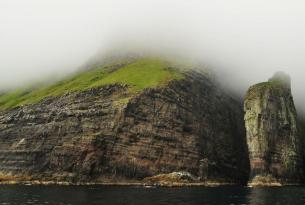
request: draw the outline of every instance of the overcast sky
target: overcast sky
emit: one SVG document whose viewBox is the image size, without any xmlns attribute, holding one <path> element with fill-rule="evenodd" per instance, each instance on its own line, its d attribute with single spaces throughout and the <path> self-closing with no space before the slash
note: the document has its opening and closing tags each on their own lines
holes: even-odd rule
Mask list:
<svg viewBox="0 0 305 205">
<path fill-rule="evenodd" d="M 5 88 L 29 82 L 35 79 L 53 78 L 71 72 L 76 69 L 97 53 L 105 53 L 113 47 L 123 50 L 131 47 L 136 48 L 143 48 L 157 52 L 175 52 L 188 58 L 194 58 L 202 60 L 210 67 L 221 70 L 227 80 L 243 93 L 249 85 L 266 80 L 277 70 L 282 70 L 290 74 L 293 80 L 293 89 L 295 98 L 300 107 L 305 100 L 304 94 L 305 64 L 305 0 L 152 0 L 52 0 L 0 0 L 0 88 Z"/>
</svg>

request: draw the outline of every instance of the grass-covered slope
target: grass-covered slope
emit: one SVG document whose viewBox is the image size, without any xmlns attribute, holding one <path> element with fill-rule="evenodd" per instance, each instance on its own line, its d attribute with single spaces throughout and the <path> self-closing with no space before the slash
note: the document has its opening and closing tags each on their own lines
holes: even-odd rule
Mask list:
<svg viewBox="0 0 305 205">
<path fill-rule="evenodd" d="M 182 74 L 178 71 L 174 69 L 170 69 L 170 64 L 167 62 L 159 59 L 149 58 L 144 59 L 140 59 L 128 64 L 122 64 L 118 66 L 102 66 L 92 70 L 81 72 L 74 76 L 49 86 L 42 86 L 34 88 L 20 89 L 1 95 L 0 96 L 0 110 L 8 109 L 27 104 L 35 103 L 47 97 L 63 95 L 68 92 L 76 92 L 81 91 L 95 87 L 99 87 L 104 85 L 116 83 L 126 84 L 130 86 L 130 92 L 137 92 L 145 88 L 165 85 L 169 80 L 182 78 Z"/>
</svg>

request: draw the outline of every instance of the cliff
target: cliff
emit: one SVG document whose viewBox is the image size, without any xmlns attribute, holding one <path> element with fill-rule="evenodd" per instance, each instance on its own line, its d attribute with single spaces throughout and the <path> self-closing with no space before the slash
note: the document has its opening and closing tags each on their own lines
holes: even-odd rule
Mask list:
<svg viewBox="0 0 305 205">
<path fill-rule="evenodd" d="M 243 117 L 242 105 L 227 94 L 206 74 L 192 70 L 182 71 L 160 61 L 141 60 L 131 63 L 109 66 L 96 70 L 92 70 L 49 87 L 33 91 L 17 92 L 0 97 L 0 152 L 0 180 L 69 182 L 74 183 L 94 183 L 132 181 L 141 181 L 146 178 L 161 174 L 186 172 L 202 181 L 207 180 L 243 184 L 247 183 L 249 172 L 249 163 Z"/>
<path fill-rule="evenodd" d="M 267 82 L 258 84 L 250 87 L 246 95 L 244 104 L 245 116 L 245 121 L 247 133 L 247 140 L 251 167 L 250 184 L 263 184 L 267 183 L 276 184 L 297 184 L 302 182 L 303 178 L 303 159 L 301 147 L 302 141 L 298 130 L 297 115 L 291 92 L 289 76 L 283 73 L 277 73 Z"/>
</svg>

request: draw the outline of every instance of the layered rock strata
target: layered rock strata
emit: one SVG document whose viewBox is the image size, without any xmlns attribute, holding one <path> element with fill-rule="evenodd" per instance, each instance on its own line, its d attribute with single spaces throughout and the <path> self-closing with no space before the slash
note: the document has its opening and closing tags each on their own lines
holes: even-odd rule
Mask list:
<svg viewBox="0 0 305 205">
<path fill-rule="evenodd" d="M 228 95 L 208 77 L 200 73 L 193 71 L 185 74 L 183 79 L 170 81 L 166 87 L 149 88 L 135 94 L 129 92 L 128 86 L 117 84 L 109 85 L 80 92 L 70 93 L 57 97 L 48 98 L 38 103 L 0 112 L 0 178 L 37 180 L 46 181 L 91 182 L 112 182 L 128 180 L 140 180 L 154 175 L 182 171 L 188 172 L 202 180 L 216 180 L 243 184 L 247 182 L 249 171 L 249 165 L 243 117 L 242 105 Z M 295 156 L 294 148 L 292 155 L 289 148 L 286 155 L 289 159 Z M 294 130 L 288 131 L 284 123 L 283 132 L 291 134 Z M 295 168 L 290 162 L 287 166 Z M 294 143 L 287 139 L 288 143 Z"/>
</svg>

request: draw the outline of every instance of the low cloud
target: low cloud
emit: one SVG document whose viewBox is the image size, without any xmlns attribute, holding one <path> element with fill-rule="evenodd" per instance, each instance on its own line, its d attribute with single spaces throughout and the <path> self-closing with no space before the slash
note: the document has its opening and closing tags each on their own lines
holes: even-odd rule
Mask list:
<svg viewBox="0 0 305 205">
<path fill-rule="evenodd" d="M 43 1 L 35 0 L 22 1 L 14 0 L 1 0 L 0 5 L 0 89 L 6 89 L 22 85 L 38 80 L 44 80 L 57 79 L 75 71 L 89 59 L 98 54 L 102 55 L 115 48 L 120 52 L 126 52 L 132 49 L 140 52 L 144 50 L 164 54 L 172 54 L 204 62 L 206 66 L 216 70 L 220 75 L 223 82 L 242 95 L 250 85 L 266 80 L 279 70 L 286 72 L 291 76 L 293 93 L 298 107 L 304 108 L 305 53 L 305 1 L 271 0 L 267 1 L 259 0 L 234 0 L 230 1 L 222 0 L 211 1 L 207 0 L 192 0 L 188 1 L 176 0 L 123 0 L 100 1 L 88 0 L 47 0 Z"/>
</svg>

